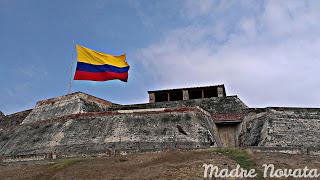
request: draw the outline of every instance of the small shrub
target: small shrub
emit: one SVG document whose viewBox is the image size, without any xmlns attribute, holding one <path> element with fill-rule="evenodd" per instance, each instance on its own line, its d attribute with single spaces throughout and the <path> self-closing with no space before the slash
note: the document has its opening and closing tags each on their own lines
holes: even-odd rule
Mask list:
<svg viewBox="0 0 320 180">
<path fill-rule="evenodd" d="M 73 165 L 82 161 L 81 159 L 61 159 L 63 160 L 58 160 L 56 163 L 52 164 L 51 168 L 54 169 L 62 169 Z"/>
</svg>

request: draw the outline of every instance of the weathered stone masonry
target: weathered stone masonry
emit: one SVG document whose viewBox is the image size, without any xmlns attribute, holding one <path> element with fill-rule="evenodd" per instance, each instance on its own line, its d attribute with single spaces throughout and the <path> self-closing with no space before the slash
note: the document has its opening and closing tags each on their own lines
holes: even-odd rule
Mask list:
<svg viewBox="0 0 320 180">
<path fill-rule="evenodd" d="M 252 146 L 275 147 L 305 148 L 320 148 L 320 110 L 316 108 L 288 108 L 270 107 L 263 109 L 251 109 L 251 112 L 245 117 L 241 126 L 241 132 L 239 136 L 240 142 L 239 146 Z"/>
<path fill-rule="evenodd" d="M 0 117 L 0 156 L 6 161 L 41 159 L 52 157 L 75 156 L 95 154 L 104 154 L 125 153 L 147 151 L 159 151 L 171 149 L 188 149 L 214 147 L 232 146 L 263 148 L 270 148 L 274 150 L 289 151 L 284 149 L 303 149 L 294 151 L 304 151 L 317 153 L 320 146 L 320 109 L 314 108 L 281 108 L 277 107 L 261 108 L 249 108 L 236 96 L 227 96 L 223 85 L 215 86 L 154 91 L 149 91 L 149 103 L 142 104 L 122 105 L 112 103 L 81 92 L 74 93 L 38 102 L 34 109 Z"/>
</svg>

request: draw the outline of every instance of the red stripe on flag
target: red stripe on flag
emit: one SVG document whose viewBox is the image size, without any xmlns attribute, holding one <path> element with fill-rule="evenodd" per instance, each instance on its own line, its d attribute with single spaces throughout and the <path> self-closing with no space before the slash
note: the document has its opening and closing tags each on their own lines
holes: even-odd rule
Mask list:
<svg viewBox="0 0 320 180">
<path fill-rule="evenodd" d="M 75 73 L 74 80 L 85 80 L 100 81 L 104 81 L 118 79 L 122 81 L 127 82 L 128 76 L 128 72 L 123 73 L 105 72 L 92 72 L 80 71 L 76 71 Z"/>
</svg>

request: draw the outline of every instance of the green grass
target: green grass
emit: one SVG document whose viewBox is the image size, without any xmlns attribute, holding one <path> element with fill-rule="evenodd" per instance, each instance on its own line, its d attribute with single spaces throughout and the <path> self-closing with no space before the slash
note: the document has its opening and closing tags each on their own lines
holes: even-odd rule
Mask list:
<svg viewBox="0 0 320 180">
<path fill-rule="evenodd" d="M 213 151 L 229 157 L 229 158 L 234 160 L 238 164 L 239 164 L 241 168 L 249 170 L 251 169 L 255 169 L 257 173 L 258 174 L 257 179 L 262 179 L 262 172 L 258 169 L 256 164 L 248 150 L 239 149 L 235 148 L 214 148 Z"/>
<path fill-rule="evenodd" d="M 62 159 L 57 161 L 53 164 L 52 164 L 50 168 L 57 170 L 65 168 L 73 165 L 82 161 L 84 160 L 81 159 Z"/>
<path fill-rule="evenodd" d="M 245 150 L 238 149 L 226 148 L 220 148 L 218 149 L 214 149 L 215 152 L 218 153 L 225 155 L 234 160 L 243 168 L 245 169 L 249 169 L 256 168 L 256 164 L 252 159 L 249 153 Z"/>
</svg>

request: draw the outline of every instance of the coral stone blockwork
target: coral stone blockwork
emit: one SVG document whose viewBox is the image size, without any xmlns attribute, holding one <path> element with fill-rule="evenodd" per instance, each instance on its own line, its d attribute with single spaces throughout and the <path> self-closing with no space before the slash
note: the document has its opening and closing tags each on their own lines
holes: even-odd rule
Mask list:
<svg viewBox="0 0 320 180">
<path fill-rule="evenodd" d="M 129 152 L 140 151 L 149 151 L 171 149 L 178 149 L 201 148 L 213 146 L 220 146 L 219 139 L 216 139 L 217 133 L 215 125 L 207 114 L 197 108 L 187 108 L 181 109 L 168 109 L 161 111 L 152 111 L 126 112 L 122 111 L 118 112 L 90 113 L 85 113 L 81 116 L 70 115 L 59 121 L 55 120 L 49 121 L 39 121 L 25 124 L 10 133 L 1 135 L 0 138 L 9 140 L 8 142 L 0 141 L 0 153 L 4 156 L 15 156 L 29 154 L 37 154 L 56 153 L 59 155 L 70 156 L 74 155 L 98 153 L 106 153 L 109 149 Z"/>
<path fill-rule="evenodd" d="M 120 105 L 83 93 L 79 92 L 37 102 L 36 106 L 32 109 L 5 116 L 0 113 L 0 158 L 10 161 L 31 160 L 38 160 L 53 157 L 79 156 L 90 154 L 109 155 L 118 152 L 128 153 L 132 152 L 159 151 L 171 149 L 185 149 L 230 146 L 235 147 L 253 147 L 257 150 L 265 150 L 287 152 L 295 152 L 320 153 L 320 108 L 292 108 L 284 107 L 250 108 L 244 104 L 238 96 L 226 96 L 224 85 L 215 86 L 155 91 L 149 91 L 149 103 L 125 105 Z"/>
</svg>

